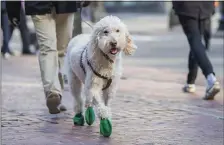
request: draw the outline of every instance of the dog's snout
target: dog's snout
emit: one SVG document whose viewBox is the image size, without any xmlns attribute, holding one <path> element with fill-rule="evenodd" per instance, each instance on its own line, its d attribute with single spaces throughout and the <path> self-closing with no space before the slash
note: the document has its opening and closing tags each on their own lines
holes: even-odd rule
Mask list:
<svg viewBox="0 0 224 145">
<path fill-rule="evenodd" d="M 112 41 L 114 42 L 110 42 L 110 44 L 112 47 L 116 47 L 117 43 L 116 41 Z"/>
</svg>

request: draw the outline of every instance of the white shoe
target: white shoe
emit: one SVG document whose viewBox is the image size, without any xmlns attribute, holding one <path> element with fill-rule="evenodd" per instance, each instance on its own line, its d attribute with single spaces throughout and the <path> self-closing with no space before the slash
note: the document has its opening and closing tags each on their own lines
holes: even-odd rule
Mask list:
<svg viewBox="0 0 224 145">
<path fill-rule="evenodd" d="M 205 97 L 202 99 L 207 100 L 213 100 L 216 94 L 220 92 L 220 86 L 219 82 L 216 81 L 215 83 L 206 89 Z"/>
<path fill-rule="evenodd" d="M 4 53 L 3 56 L 5 59 L 9 59 L 11 56 L 8 52 L 6 53 Z"/>
<path fill-rule="evenodd" d="M 196 91 L 196 87 L 195 84 L 187 84 L 183 87 L 183 91 L 186 93 L 194 93 Z"/>
</svg>

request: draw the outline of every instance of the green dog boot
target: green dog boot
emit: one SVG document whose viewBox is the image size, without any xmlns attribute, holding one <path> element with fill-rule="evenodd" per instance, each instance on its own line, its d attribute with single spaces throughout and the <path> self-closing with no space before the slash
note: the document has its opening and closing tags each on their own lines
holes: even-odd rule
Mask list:
<svg viewBox="0 0 224 145">
<path fill-rule="evenodd" d="M 88 125 L 92 125 L 94 123 L 95 119 L 95 114 L 93 108 L 94 107 L 88 107 L 86 110 L 85 114 L 85 118 L 86 122 Z"/>
<path fill-rule="evenodd" d="M 108 119 L 101 119 L 100 124 L 100 133 L 105 137 L 109 137 L 111 135 L 112 131 L 112 124 L 110 120 Z"/>
<path fill-rule="evenodd" d="M 79 113 L 74 116 L 73 121 L 74 125 L 83 126 L 85 122 L 84 120 L 84 116 L 81 114 L 83 113 Z"/>
</svg>

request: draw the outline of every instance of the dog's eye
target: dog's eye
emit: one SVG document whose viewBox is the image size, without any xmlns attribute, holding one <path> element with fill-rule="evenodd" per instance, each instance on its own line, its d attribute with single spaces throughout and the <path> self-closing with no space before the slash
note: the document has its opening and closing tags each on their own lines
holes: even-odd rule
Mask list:
<svg viewBox="0 0 224 145">
<path fill-rule="evenodd" d="M 116 32 L 120 32 L 119 28 L 118 30 L 117 28 Z"/>
<path fill-rule="evenodd" d="M 106 30 L 104 30 L 104 34 L 108 34 L 109 32 Z"/>
</svg>

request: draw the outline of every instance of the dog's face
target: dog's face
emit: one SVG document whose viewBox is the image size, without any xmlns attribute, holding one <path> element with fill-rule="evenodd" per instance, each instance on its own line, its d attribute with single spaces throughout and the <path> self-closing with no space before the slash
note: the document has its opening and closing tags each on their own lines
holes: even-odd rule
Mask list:
<svg viewBox="0 0 224 145">
<path fill-rule="evenodd" d="M 137 47 L 134 44 L 131 38 L 126 26 L 121 21 L 118 17 L 112 16 L 107 16 L 102 19 L 97 23 L 96 24 L 94 28 L 94 34 L 96 43 L 97 47 L 103 51 L 106 54 L 110 56 L 115 56 L 119 53 L 123 51 L 126 55 L 130 55 L 135 51 Z"/>
</svg>

